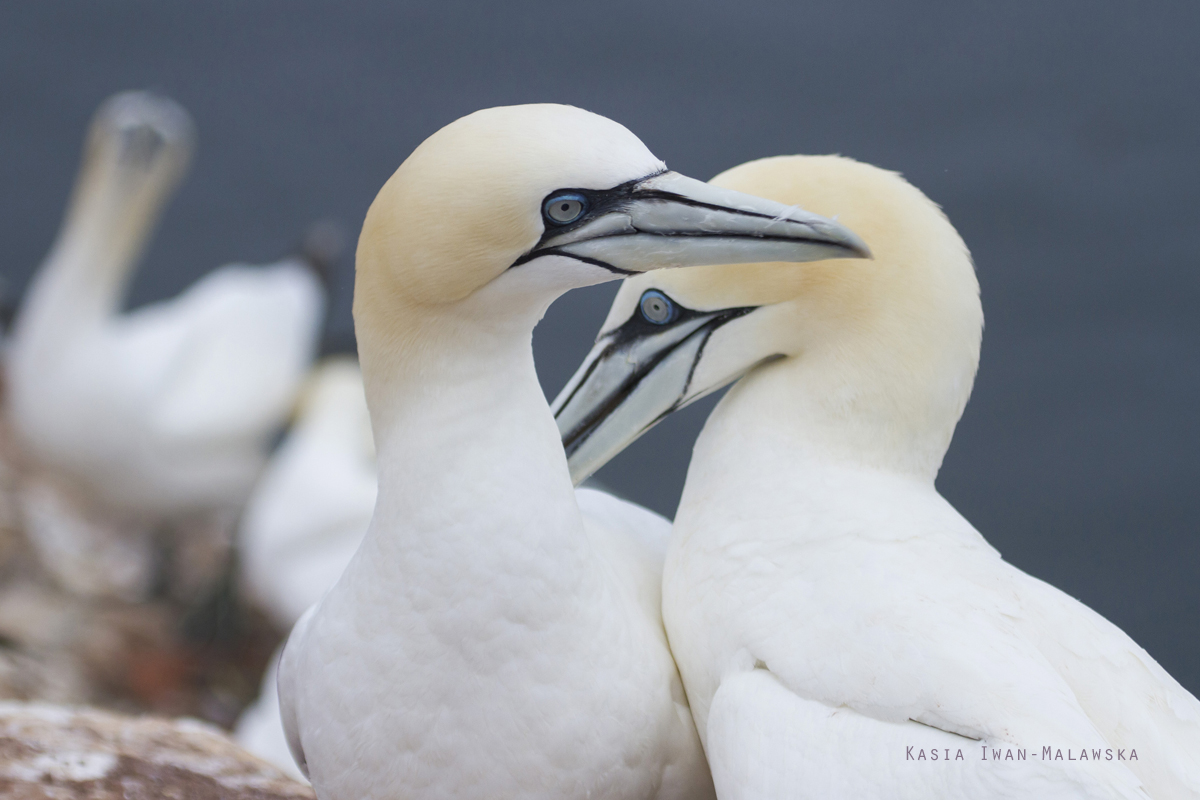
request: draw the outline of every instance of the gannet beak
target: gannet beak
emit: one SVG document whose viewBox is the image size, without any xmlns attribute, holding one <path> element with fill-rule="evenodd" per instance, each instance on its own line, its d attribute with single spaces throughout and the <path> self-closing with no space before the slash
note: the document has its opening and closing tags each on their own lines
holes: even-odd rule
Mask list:
<svg viewBox="0 0 1200 800">
<path fill-rule="evenodd" d="M 560 190 L 546 199 L 547 208 L 563 197 L 568 207 L 584 209 L 583 213 L 558 226 L 547 213 L 545 232 L 538 244 L 512 266 L 548 255 L 562 255 L 624 275 L 665 268 L 739 263 L 778 262 L 800 262 L 838 258 L 871 257 L 868 247 L 856 234 L 838 223 L 791 206 L 718 187 L 668 171 L 602 191 L 581 189 Z"/>
<path fill-rule="evenodd" d="M 545 200 L 546 231 L 539 244 L 517 263 L 548 255 L 566 256 L 625 275 L 663 268 L 763 262 L 802 262 L 831 259 L 871 257 L 868 247 L 856 234 L 838 223 L 794 207 L 704 183 L 670 172 L 664 172 L 605 191 L 559 190 Z M 567 453 L 573 481 L 580 483 L 666 415 L 744 374 L 753 364 L 715 365 L 706 357 L 706 377 L 697 381 L 697 369 L 710 339 L 721 327 L 755 310 L 751 307 L 713 311 L 673 310 L 670 320 L 655 323 L 636 312 L 624 324 L 602 336 L 552 406 Z M 551 211 L 568 216 L 568 223 L 556 226 Z"/>
<path fill-rule="evenodd" d="M 551 405 L 568 458 L 572 479 L 577 486 L 667 415 L 739 378 L 758 364 L 734 361 L 726 364 L 712 363 L 710 340 L 721 328 L 757 310 L 752 306 L 701 312 L 679 307 L 668 324 L 652 324 L 636 313 L 621 326 L 601 336 L 574 375 Z M 704 370 L 698 370 L 707 351 Z"/>
<path fill-rule="evenodd" d="M 194 147 L 195 135 L 194 126 L 186 110 L 168 98 L 141 91 L 130 91 L 115 95 L 107 100 L 97 112 L 92 135 L 112 141 L 117 162 L 127 171 L 144 172 L 172 159 L 186 164 Z"/>
</svg>

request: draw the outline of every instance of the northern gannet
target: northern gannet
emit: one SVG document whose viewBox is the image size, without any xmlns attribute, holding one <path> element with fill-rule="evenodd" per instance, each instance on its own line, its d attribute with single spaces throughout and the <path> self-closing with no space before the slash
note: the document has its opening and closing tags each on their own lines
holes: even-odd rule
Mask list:
<svg viewBox="0 0 1200 800">
<path fill-rule="evenodd" d="M 590 355 L 554 404 L 577 481 L 673 409 L 741 377 L 713 412 L 695 446 L 664 572 L 664 620 L 721 800 L 737 798 L 1195 798 L 1200 792 L 1200 704 L 1122 631 L 1074 599 L 1010 565 L 936 492 L 934 480 L 971 390 L 978 362 L 983 319 L 978 286 L 967 248 L 936 205 L 896 174 L 839 157 L 785 157 L 752 162 L 715 177 L 714 185 L 758 194 L 835 218 L 864 235 L 875 261 L 741 266 L 655 273 L 626 280 Z"/>
<path fill-rule="evenodd" d="M 296 419 L 254 490 L 240 521 L 237 545 L 242 586 L 247 595 L 283 630 L 287 630 L 334 584 L 364 537 L 374 509 L 378 479 L 370 423 L 359 366 L 353 358 L 339 356 L 317 366 L 298 404 Z M 258 698 L 239 718 L 233 736 L 244 748 L 304 781 L 289 749 L 278 704 L 277 653 L 263 677 Z M 575 495 L 587 523 L 607 528 L 631 529 L 650 543 L 659 574 L 670 529 L 669 521 L 593 489 L 578 488 Z"/>
<path fill-rule="evenodd" d="M 861 252 L 861 242 L 841 225 L 768 201 L 709 186 L 667 170 L 628 129 L 570 106 L 536 105 L 482 110 L 450 124 L 422 143 L 385 184 L 367 214 L 358 245 L 354 319 L 379 468 L 379 495 L 367 536 L 337 583 L 294 628 L 278 669 L 282 712 L 292 749 L 322 800 L 415 797 L 675 798 L 711 796 L 711 781 L 660 622 L 657 544 L 643 521 L 650 513 L 612 501 L 602 512 L 581 516 L 557 430 L 533 368 L 532 330 L 552 300 L 567 290 L 654 268 L 746 260 L 803 260 Z"/>
<path fill-rule="evenodd" d="M 264 465 L 272 435 L 284 424 L 314 352 L 325 305 L 323 286 L 308 265 L 295 258 L 262 268 L 231 264 L 206 276 L 178 297 L 124 314 L 121 308 L 128 280 L 162 207 L 184 173 L 192 146 L 192 125 L 185 111 L 170 100 L 135 91 L 114 96 L 102 105 L 90 126 L 81 171 L 58 238 L 31 283 L 17 315 L 7 355 L 8 414 L 32 469 L 21 493 L 30 538 L 48 569 L 75 592 L 137 596 L 149 586 L 154 558 L 148 539 L 167 522 L 197 531 L 226 529 Z"/>
<path fill-rule="evenodd" d="M 247 595 L 260 606 L 281 629 L 288 630 L 336 581 L 364 537 L 374 509 L 377 485 L 374 447 L 360 370 L 354 358 L 337 357 L 317 366 L 298 404 L 297 418 L 260 479 L 242 515 L 237 542 L 242 585 Z M 233 736 L 244 748 L 304 781 L 290 752 L 280 713 L 277 680 L 278 652 L 263 677 L 258 699 L 240 716 Z M 667 520 L 590 488 L 578 488 L 575 494 L 587 523 L 607 528 L 629 529 L 648 539 L 659 574 L 671 525 Z"/>
</svg>

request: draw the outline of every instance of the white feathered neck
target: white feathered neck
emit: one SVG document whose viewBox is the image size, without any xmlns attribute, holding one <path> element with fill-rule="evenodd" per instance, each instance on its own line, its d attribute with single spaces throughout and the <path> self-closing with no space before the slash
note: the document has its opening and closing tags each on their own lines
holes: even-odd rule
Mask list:
<svg viewBox="0 0 1200 800">
<path fill-rule="evenodd" d="M 488 642 L 472 642 L 466 634 L 477 617 L 462 610 L 477 603 L 502 616 L 536 626 L 538 620 L 572 613 L 572 599 L 586 597 L 597 578 L 561 444 L 534 369 L 531 332 L 552 298 L 539 265 L 530 265 L 455 304 L 409 308 L 404 330 L 419 341 L 400 347 L 359 308 L 359 346 L 379 465 L 379 493 L 374 516 L 363 545 L 348 570 L 352 582 L 368 586 L 383 576 L 398 595 L 420 596 L 430 625 L 444 611 L 443 623 L 463 626 L 463 646 L 491 647 Z M 500 660 L 513 654 L 489 650 Z"/>
</svg>

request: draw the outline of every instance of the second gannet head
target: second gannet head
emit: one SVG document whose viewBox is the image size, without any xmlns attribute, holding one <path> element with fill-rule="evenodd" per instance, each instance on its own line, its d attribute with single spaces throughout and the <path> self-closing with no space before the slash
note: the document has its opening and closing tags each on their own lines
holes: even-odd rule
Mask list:
<svg viewBox="0 0 1200 800">
<path fill-rule="evenodd" d="M 696 181 L 670 171 L 627 129 L 609 119 L 572 107 L 545 104 L 494 108 L 476 112 L 447 125 L 423 142 L 388 180 L 369 209 L 358 244 L 355 314 L 361 352 L 370 385 L 375 352 L 420 352 L 423 342 L 496 315 L 536 320 L 551 301 L 565 290 L 658 268 L 762 260 L 795 261 L 864 255 L 865 245 L 844 226 L 799 209 Z M 482 295 L 498 302 L 479 302 Z"/>
<path fill-rule="evenodd" d="M 852 452 L 868 463 L 934 476 L 970 393 L 978 362 L 983 319 L 975 273 L 966 245 L 936 205 L 897 174 L 841 157 L 791 156 L 764 159 L 739 166 L 712 179 L 714 185 L 752 193 L 828 215 L 857 231 L 871 248 L 874 261 L 831 260 L 803 265 L 752 264 L 662 272 L 631 278 L 623 284 L 591 353 L 553 404 L 576 483 L 584 479 L 667 414 L 743 376 L 746 384 L 778 383 L 773 400 L 755 409 L 772 416 L 782 436 L 790 425 L 804 426 L 804 441 Z"/>
</svg>

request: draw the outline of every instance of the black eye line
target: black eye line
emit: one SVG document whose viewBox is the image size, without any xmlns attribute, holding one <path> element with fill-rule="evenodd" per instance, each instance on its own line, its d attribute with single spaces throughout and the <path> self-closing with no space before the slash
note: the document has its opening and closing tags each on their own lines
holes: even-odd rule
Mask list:
<svg viewBox="0 0 1200 800">
<path fill-rule="evenodd" d="M 639 299 L 636 313 L 620 326 L 609 334 L 614 347 L 623 346 L 636 339 L 660 333 L 670 328 L 701 316 L 724 315 L 742 310 L 737 308 L 725 309 L 714 312 L 702 312 L 691 309 L 677 302 L 660 289 L 647 289 L 646 291 L 657 291 L 673 305 L 674 317 L 662 323 L 655 323 L 646 319 L 641 312 L 641 300 L 645 293 Z"/>
<path fill-rule="evenodd" d="M 660 189 L 635 190 L 638 185 L 669 171 L 664 169 L 605 190 L 562 188 L 548 194 L 542 201 L 542 218 L 546 219 L 545 208 L 547 202 L 557 196 L 570 193 L 581 195 L 587 199 L 588 207 L 579 218 L 569 223 L 546 224 L 542 235 L 534 246 L 508 266 L 508 270 L 545 255 L 562 255 L 601 267 L 620 275 L 631 275 L 637 273 L 597 260 L 584 259 L 572 253 L 565 253 L 554 247 L 545 247 L 548 240 L 560 236 L 586 224 L 597 217 L 626 206 L 633 200 L 662 200 L 687 206 L 764 219 L 777 219 L 771 215 L 760 212 L 728 208 L 697 200 Z M 833 245 L 854 253 L 854 248 L 820 239 L 794 236 L 778 236 L 761 233 L 741 233 L 728 232 L 719 234 L 723 238 L 737 238 L 791 242 L 808 241 L 828 246 Z M 654 231 L 655 235 L 705 237 L 707 233 L 680 231 Z M 793 220 L 784 219 L 779 221 L 801 224 Z"/>
<path fill-rule="evenodd" d="M 660 333 L 675 325 L 700 315 L 700 313 L 672 301 L 677 311 L 675 318 L 661 325 L 650 323 L 642 317 L 639 298 L 637 311 L 623 324 L 606 335 L 609 341 L 603 352 L 592 361 L 581 380 L 576 384 L 575 388 L 562 404 L 562 408 L 567 408 L 576 393 L 586 383 L 593 371 L 615 351 L 626 347 L 636 339 Z"/>
<path fill-rule="evenodd" d="M 556 253 L 554 248 L 542 249 L 547 241 L 584 225 L 598 217 L 623 207 L 642 194 L 634 191 L 638 185 L 668 171 L 660 170 L 645 176 L 625 182 L 609 189 L 601 190 L 565 187 L 554 190 L 545 196 L 541 202 L 542 216 L 545 221 L 545 209 L 548 201 L 565 194 L 577 194 L 587 199 L 587 208 L 579 218 L 569 223 L 558 223 L 546 224 L 542 235 L 534 246 L 515 260 L 508 268 L 513 268 L 541 256 Z M 636 273 L 597 261 L 594 265 L 603 267 L 617 274 L 630 275 Z M 572 258 L 584 260 L 573 254 L 564 254 Z"/>
<path fill-rule="evenodd" d="M 551 200 L 567 194 L 582 196 L 587 204 L 585 211 L 579 218 L 568 223 L 559 223 L 552 220 L 554 226 L 543 233 L 539 245 L 548 238 L 558 236 L 580 226 L 591 219 L 618 208 L 629 202 L 634 196 L 635 187 L 653 175 L 622 183 L 610 189 L 602 190 L 575 188 L 560 188 L 547 195 L 542 202 L 543 211 Z"/>
<path fill-rule="evenodd" d="M 769 218 L 769 214 L 724 208 L 658 189 L 645 188 L 638 190 L 638 186 L 653 178 L 666 173 L 665 169 L 640 178 L 628 181 L 606 190 L 565 187 L 554 190 L 542 199 L 542 218 L 546 221 L 545 206 L 551 199 L 567 194 L 578 194 L 587 200 L 587 208 L 579 218 L 569 223 L 544 222 L 544 231 L 536 244 L 509 265 L 509 270 L 537 258 L 548 255 L 561 255 L 605 269 L 617 275 L 628 276 L 638 272 L 618 267 L 598 259 L 587 258 L 546 245 L 548 241 L 585 225 L 597 217 L 626 207 L 635 200 L 656 199 L 700 208 L 719 210 L 754 217 Z M 761 240 L 797 241 L 798 237 L 792 236 L 786 237 L 755 233 L 724 233 L 723 238 L 743 238 Z M 659 235 L 702 236 L 707 234 L 659 231 Z"/>
<path fill-rule="evenodd" d="M 640 320 L 640 314 L 636 314 L 619 328 L 610 333 L 611 341 L 601 354 L 590 364 L 587 372 L 560 407 L 566 408 L 580 388 L 585 385 L 593 370 L 617 351 L 624 349 L 635 340 L 649 334 L 659 333 L 675 324 L 698 317 L 708 317 L 707 321 L 680 341 L 653 354 L 651 358 L 629 374 L 617 389 L 575 427 L 562 437 L 564 448 L 568 456 L 574 453 L 590 436 L 637 388 L 642 380 L 677 349 L 697 336 L 703 336 L 702 344 L 690 366 L 684 393 L 688 388 L 708 340 L 716 329 L 755 310 L 758 306 L 728 308 L 713 312 L 698 312 L 676 304 L 682 313 L 673 321 L 660 326 Z M 658 417 L 651 425 L 655 424 L 678 406 L 678 397 L 668 411 Z"/>
</svg>

